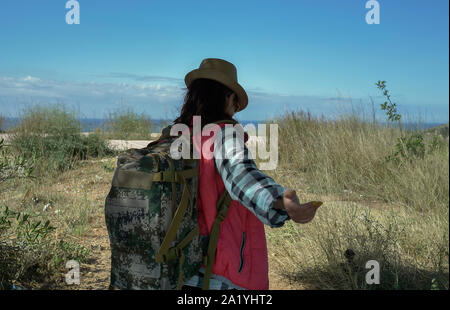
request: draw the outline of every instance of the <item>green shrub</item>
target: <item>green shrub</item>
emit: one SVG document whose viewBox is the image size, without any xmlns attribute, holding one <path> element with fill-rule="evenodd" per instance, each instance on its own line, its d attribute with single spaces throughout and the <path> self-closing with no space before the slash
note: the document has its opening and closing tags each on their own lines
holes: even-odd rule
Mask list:
<svg viewBox="0 0 450 310">
<path fill-rule="evenodd" d="M 380 105 L 382 110 L 387 110 L 386 114 L 388 117 L 388 122 L 398 121 L 400 126 L 401 133 L 402 133 L 401 137 L 397 139 L 397 143 L 395 145 L 395 151 L 393 154 L 386 157 L 386 161 L 393 161 L 400 166 L 402 163 L 400 157 L 411 162 L 415 159 L 424 159 L 425 155 L 433 153 L 436 150 L 441 149 L 444 144 L 442 137 L 438 135 L 434 135 L 433 139 L 428 146 L 428 153 L 427 148 L 424 142 L 424 137 L 422 132 L 418 132 L 407 135 L 403 135 L 402 127 L 400 121 L 401 115 L 397 113 L 396 104 L 391 101 L 389 92 L 386 88 L 386 81 L 378 81 L 376 85 L 383 93 L 387 100 L 389 100 Z"/>
<path fill-rule="evenodd" d="M 78 161 L 92 157 L 100 157 L 114 153 L 108 146 L 105 139 L 98 135 L 94 134 L 85 136 L 80 134 L 80 130 L 81 126 L 74 113 L 69 111 L 63 106 L 55 105 L 57 106 L 36 106 L 32 107 L 24 114 L 22 119 L 18 126 L 13 130 L 11 145 L 20 156 L 29 161 L 32 161 L 39 168 L 37 172 L 41 174 L 51 171 L 63 171 L 71 169 L 76 165 Z"/>
<path fill-rule="evenodd" d="M 31 106 L 24 109 L 20 112 L 19 123 L 13 130 L 13 132 L 17 132 L 25 134 L 33 134 L 37 135 L 42 134 L 54 134 L 61 131 L 66 134 L 71 134 L 80 133 L 81 129 L 81 123 L 77 120 L 75 111 L 70 111 L 67 107 L 61 104 L 45 105 L 36 104 L 36 105 Z"/>
<path fill-rule="evenodd" d="M 23 156 L 13 155 L 10 151 L 6 150 L 5 144 L 3 139 L 0 139 L 0 184 L 6 180 L 21 177 L 29 177 L 31 174 L 34 168 L 32 161 L 26 160 Z"/>
<path fill-rule="evenodd" d="M 401 115 L 397 113 L 396 104 L 391 101 L 391 96 L 386 88 L 386 84 L 385 86 L 386 81 L 379 81 L 375 84 L 379 89 L 383 91 L 383 95 L 385 96 L 388 101 L 385 101 L 382 105 L 381 103 L 381 108 L 382 110 L 386 110 L 386 114 L 388 117 L 388 121 L 400 121 L 401 117 Z"/>
<path fill-rule="evenodd" d="M 61 273 L 64 269 L 66 262 L 72 259 L 76 259 L 80 263 L 86 259 L 89 253 L 87 249 L 80 245 L 60 240 L 59 242 L 51 236 L 51 232 L 55 229 L 50 224 L 49 220 L 44 222 L 29 213 L 17 213 L 10 210 L 6 207 L 0 206 L 0 289 L 7 289 L 14 285 L 18 285 L 27 287 L 37 285 L 50 286 L 61 281 Z"/>
<path fill-rule="evenodd" d="M 107 120 L 102 129 L 104 135 L 110 139 L 133 140 L 137 140 L 141 139 L 146 140 L 150 139 L 151 129 L 151 121 L 149 117 L 144 114 L 140 114 L 134 113 L 132 109 L 129 109 L 124 111 L 112 112 L 107 116 Z"/>
</svg>

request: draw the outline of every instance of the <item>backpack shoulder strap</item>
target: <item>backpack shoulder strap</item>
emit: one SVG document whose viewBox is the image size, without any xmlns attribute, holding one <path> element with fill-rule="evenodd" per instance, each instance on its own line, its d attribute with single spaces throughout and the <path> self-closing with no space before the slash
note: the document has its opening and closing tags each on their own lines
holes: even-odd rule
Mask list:
<svg viewBox="0 0 450 310">
<path fill-rule="evenodd" d="M 206 255 L 204 259 L 205 269 L 205 274 L 203 280 L 203 289 L 208 291 L 209 287 L 210 279 L 215 258 L 216 249 L 218 240 L 220 233 L 220 225 L 226 217 L 229 208 L 232 200 L 230 195 L 225 187 L 223 194 L 220 197 L 218 201 L 216 206 L 217 210 L 217 214 L 212 227 L 209 237 L 208 247 Z"/>
</svg>

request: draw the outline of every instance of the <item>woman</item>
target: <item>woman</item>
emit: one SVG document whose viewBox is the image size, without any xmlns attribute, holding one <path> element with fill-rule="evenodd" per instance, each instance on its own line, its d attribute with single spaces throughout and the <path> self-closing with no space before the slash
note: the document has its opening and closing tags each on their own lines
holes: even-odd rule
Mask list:
<svg viewBox="0 0 450 310">
<path fill-rule="evenodd" d="M 264 224 L 274 227 L 282 227 L 288 218 L 298 223 L 307 223 L 312 220 L 320 204 L 313 202 L 301 204 L 294 190 L 284 188 L 258 169 L 245 146 L 237 149 L 235 141 L 240 135 L 236 133 L 230 135 L 221 122 L 221 134 L 213 135 L 214 141 L 213 150 L 214 158 L 208 159 L 202 155 L 199 168 L 199 189 L 197 202 L 199 227 L 201 235 L 208 235 L 211 230 L 212 222 L 216 214 L 216 203 L 224 190 L 229 191 L 232 201 L 227 216 L 220 226 L 220 233 L 211 278 L 209 282 L 209 289 L 268 289 L 268 260 Z M 202 61 L 199 68 L 188 73 L 185 78 L 187 89 L 181 114 L 173 123 L 182 123 L 192 127 L 194 115 L 200 116 L 202 125 L 223 120 L 232 120 L 235 113 L 244 109 L 248 103 L 248 98 L 244 89 L 238 83 L 235 65 L 221 59 L 208 58 Z M 185 282 L 184 289 L 201 288 L 205 271 L 203 266 L 199 274 Z M 211 137 L 200 137 L 202 144 Z M 198 150 L 203 150 L 202 146 L 197 146 Z"/>
</svg>

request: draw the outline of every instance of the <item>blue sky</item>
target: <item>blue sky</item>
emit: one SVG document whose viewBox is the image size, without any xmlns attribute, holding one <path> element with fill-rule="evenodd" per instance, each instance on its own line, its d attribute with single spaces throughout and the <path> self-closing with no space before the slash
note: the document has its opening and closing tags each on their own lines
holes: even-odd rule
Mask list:
<svg viewBox="0 0 450 310">
<path fill-rule="evenodd" d="M 383 99 L 375 85 L 377 80 L 385 80 L 400 114 L 429 122 L 448 122 L 449 116 L 449 2 L 445 0 L 422 1 L 380 0 L 380 25 L 366 24 L 366 0 L 305 0 L 285 1 L 247 0 L 233 1 L 167 0 L 161 1 L 139 0 L 128 1 L 80 0 L 80 25 L 68 25 L 65 21 L 65 0 L 28 1 L 20 0 L 3 0 L 0 5 L 0 114 L 15 116 L 27 105 L 38 103 L 63 103 L 78 110 L 85 117 L 104 117 L 108 112 L 130 108 L 155 118 L 175 118 L 182 103 L 185 74 L 198 66 L 203 58 L 222 58 L 236 64 L 240 84 L 245 88 L 249 96 L 249 107 L 235 116 L 242 120 L 260 120 L 292 110 L 302 110 L 331 118 L 360 105 L 369 118 L 372 112 L 369 96 L 373 98 L 378 119 L 387 119 L 379 107 Z"/>
</svg>

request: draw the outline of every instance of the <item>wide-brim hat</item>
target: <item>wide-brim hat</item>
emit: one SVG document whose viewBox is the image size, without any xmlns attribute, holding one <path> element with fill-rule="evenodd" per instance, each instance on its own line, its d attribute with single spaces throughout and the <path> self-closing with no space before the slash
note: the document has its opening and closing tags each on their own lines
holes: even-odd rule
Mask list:
<svg viewBox="0 0 450 310">
<path fill-rule="evenodd" d="M 243 87 L 238 83 L 236 67 L 231 63 L 222 59 L 212 58 L 207 58 L 202 61 L 198 69 L 193 70 L 185 76 L 185 83 L 188 89 L 192 82 L 197 79 L 202 78 L 214 80 L 223 84 L 235 92 L 238 98 L 239 102 L 239 107 L 237 112 L 242 110 L 246 108 L 248 104 L 248 97 Z"/>
</svg>

